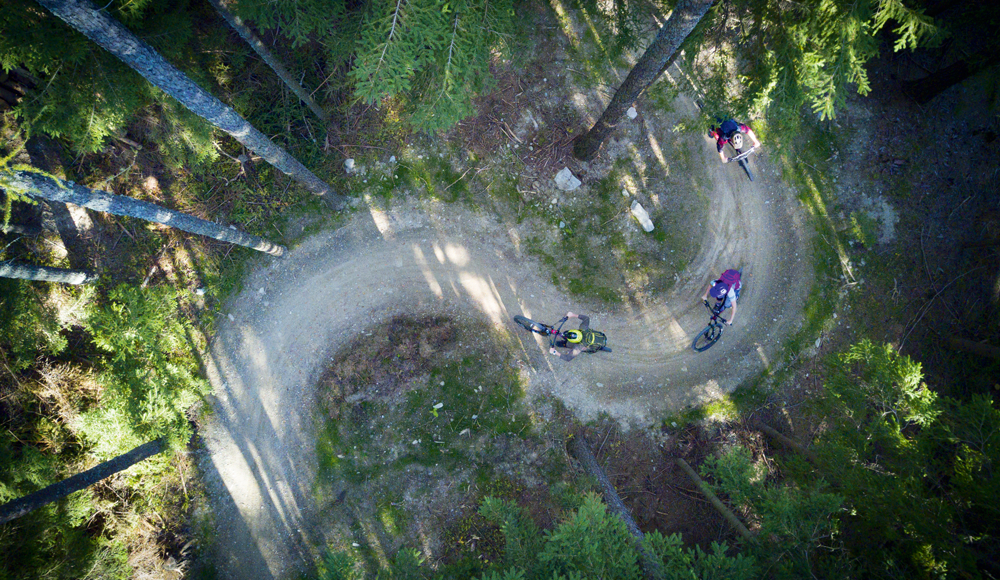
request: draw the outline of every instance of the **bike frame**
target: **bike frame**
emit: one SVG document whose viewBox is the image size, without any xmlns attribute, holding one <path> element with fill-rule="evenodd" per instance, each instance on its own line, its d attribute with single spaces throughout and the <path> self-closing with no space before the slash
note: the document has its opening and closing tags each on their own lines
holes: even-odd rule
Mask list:
<svg viewBox="0 0 1000 580">
<path fill-rule="evenodd" d="M 708 308 L 712 314 L 710 321 L 710 323 L 713 323 L 720 319 L 723 323 L 728 324 L 728 320 L 721 315 L 725 308 L 724 307 L 725 301 L 717 301 L 716 305 L 712 306 L 706 299 L 705 304 L 706 308 Z"/>
<path fill-rule="evenodd" d="M 730 159 L 733 161 L 739 161 L 747 159 L 756 149 L 756 147 L 751 147 L 750 149 L 744 152 L 740 152 L 740 150 L 733 148 L 738 154 Z"/>
</svg>

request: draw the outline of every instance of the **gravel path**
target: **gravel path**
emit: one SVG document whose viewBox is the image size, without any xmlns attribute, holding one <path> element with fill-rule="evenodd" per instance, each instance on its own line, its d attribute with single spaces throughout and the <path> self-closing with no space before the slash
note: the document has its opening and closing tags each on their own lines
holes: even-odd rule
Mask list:
<svg viewBox="0 0 1000 580">
<path fill-rule="evenodd" d="M 520 230 L 454 205 L 412 201 L 388 212 L 362 211 L 340 230 L 314 235 L 283 258 L 272 260 L 248 276 L 244 292 L 229 305 L 207 361 L 217 409 L 203 432 L 210 453 L 203 461 L 215 502 L 221 578 L 290 578 L 309 562 L 323 539 L 312 510 L 312 488 L 316 466 L 312 432 L 313 385 L 330 354 L 356 336 L 400 313 L 475 313 L 516 334 L 522 347 L 516 358 L 529 379 L 529 395 L 555 395 L 585 420 L 605 410 L 627 425 L 651 425 L 665 412 L 727 393 L 780 357 L 783 341 L 796 330 L 812 270 L 798 201 L 767 163 L 767 153 L 756 158 L 757 181 L 751 185 L 736 164 L 722 165 L 708 141 L 692 144 L 692 155 L 704 157 L 705 179 L 712 179 L 712 208 L 698 243 L 701 250 L 670 293 L 650 303 L 612 311 L 566 297 L 550 284 L 551 273 L 523 252 Z M 569 310 L 591 314 L 592 326 L 606 332 L 614 352 L 580 357 L 568 364 L 546 354 L 545 347 L 510 321 L 516 313 L 551 322 Z M 744 267 L 744 284 L 737 322 L 711 350 L 694 354 L 689 343 L 709 318 L 698 300 L 707 282 L 727 267 Z"/>
</svg>

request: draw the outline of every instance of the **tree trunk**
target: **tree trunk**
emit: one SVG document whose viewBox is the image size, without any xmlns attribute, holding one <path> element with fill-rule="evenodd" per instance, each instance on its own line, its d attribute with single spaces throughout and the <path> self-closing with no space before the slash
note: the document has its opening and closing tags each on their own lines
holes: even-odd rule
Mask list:
<svg viewBox="0 0 1000 580">
<path fill-rule="evenodd" d="M 29 225 L 13 224 L 9 224 L 5 226 L 0 226 L 0 233 L 6 234 L 11 233 L 30 236 L 36 236 L 42 233 L 42 227 L 36 224 Z"/>
<path fill-rule="evenodd" d="M 710 488 L 684 459 L 677 457 L 675 461 L 695 484 L 702 493 L 708 499 L 710 503 L 733 527 L 741 536 L 749 542 L 756 543 L 756 538 L 736 516 L 734 513 L 723 504 Z"/>
<path fill-rule="evenodd" d="M 283 255 L 285 248 L 260 237 L 242 232 L 238 230 L 178 212 L 147 202 L 98 190 L 93 190 L 69 181 L 56 180 L 40 173 L 17 170 L 4 176 L 5 185 L 31 196 L 48 200 L 74 204 L 86 208 L 116 215 L 133 217 L 170 226 L 181 230 L 249 248 L 276 256 Z"/>
<path fill-rule="evenodd" d="M 680 0 L 662 27 L 654 40 L 630 72 L 595 125 L 588 132 L 577 139 L 574 145 L 573 154 L 578 160 L 589 161 L 595 157 L 603 143 L 617 124 L 620 118 L 648 86 L 655 81 L 685 39 L 704 16 L 715 0 Z"/>
<path fill-rule="evenodd" d="M 647 578 L 662 578 L 663 574 L 659 562 L 648 554 L 642 545 L 643 534 L 597 461 L 590 448 L 583 436 L 571 438 L 568 445 L 571 452 L 581 464 L 586 472 L 598 482 L 602 489 L 602 494 L 610 511 L 622 519 L 631 534 L 634 538 L 642 559 L 643 567 Z"/>
<path fill-rule="evenodd" d="M 952 348 L 990 358 L 1000 360 L 1000 348 L 995 346 L 952 337 L 948 337 L 947 342 Z"/>
<path fill-rule="evenodd" d="M 76 475 L 23 497 L 12 501 L 0 506 L 0 524 L 16 519 L 50 503 L 63 498 L 74 492 L 84 489 L 151 456 L 158 454 L 163 450 L 163 440 L 154 440 L 135 448 L 127 453 L 105 462 Z"/>
<path fill-rule="evenodd" d="M 33 265 L 17 264 L 10 262 L 0 262 L 0 277 L 81 285 L 95 281 L 99 277 L 96 273 L 84 270 L 75 270 Z"/>
<path fill-rule="evenodd" d="M 775 441 L 789 449 L 799 453 L 808 460 L 815 465 L 819 463 L 815 454 L 811 451 L 800 445 L 771 427 L 765 424 L 759 422 L 755 424 L 756 428 Z"/>
<path fill-rule="evenodd" d="M 922 78 L 902 83 L 904 92 L 920 105 L 926 104 L 942 92 L 954 85 L 962 82 L 971 76 L 996 64 L 1000 59 L 992 50 L 975 54 L 967 60 L 959 60 Z"/>
<path fill-rule="evenodd" d="M 183 73 L 171 65 L 152 48 L 107 14 L 99 10 L 88 0 L 36 0 L 39 4 L 118 58 L 189 109 L 228 134 L 315 194 L 325 196 L 329 204 L 336 208 L 345 206 L 345 198 L 332 192 L 332 188 L 311 172 L 297 160 L 251 125 L 237 113 L 195 83 Z"/>
<path fill-rule="evenodd" d="M 323 122 L 327 122 L 330 118 L 329 114 L 320 107 L 284 66 L 266 47 L 243 21 L 240 17 L 231 12 L 226 5 L 226 0 L 208 0 L 220 15 L 253 49 L 261 58 L 278 76 L 301 101 Z"/>
</svg>

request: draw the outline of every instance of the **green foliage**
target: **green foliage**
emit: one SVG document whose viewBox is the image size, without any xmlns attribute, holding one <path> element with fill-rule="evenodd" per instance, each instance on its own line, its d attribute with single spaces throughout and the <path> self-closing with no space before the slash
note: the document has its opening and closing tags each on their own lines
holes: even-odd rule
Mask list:
<svg viewBox="0 0 1000 580">
<path fill-rule="evenodd" d="M 13 110 L 27 134 L 40 133 L 69 141 L 75 150 L 82 153 L 99 151 L 110 136 L 122 133 L 142 110 L 156 106 L 171 120 L 181 120 L 189 125 L 175 126 L 162 134 L 165 154 L 182 162 L 192 155 L 196 158 L 214 155 L 214 150 L 205 147 L 204 136 L 211 131 L 207 123 L 186 112 L 180 113 L 177 104 L 123 63 L 45 10 L 32 0 L 8 0 L 0 14 L 0 66 L 6 70 L 23 66 L 38 79 L 35 85 Z M 187 2 L 169 2 L 165 0 L 122 1 L 114 1 L 107 7 L 113 16 L 150 44 L 176 66 L 191 60 L 188 47 L 192 39 L 194 18 L 187 12 Z"/>
<path fill-rule="evenodd" d="M 704 37 L 706 42 L 727 43 L 727 50 L 720 51 L 721 61 L 700 72 L 704 86 L 711 88 L 705 99 L 708 110 L 740 116 L 764 116 L 775 128 L 790 134 L 800 123 L 799 114 L 802 106 L 809 106 L 820 120 L 833 118 L 844 105 L 851 88 L 864 96 L 870 89 L 866 65 L 878 52 L 880 40 L 877 35 L 881 29 L 891 25 L 897 50 L 935 42 L 941 37 L 940 29 L 921 10 L 909 7 L 903 0 L 811 0 L 789 4 L 754 0 L 736 0 L 730 10 L 715 9 L 710 15 L 715 30 Z M 727 92 L 734 70 L 741 83 L 738 91 Z M 692 62 L 698 51 L 691 51 L 687 61 Z M 736 36 L 736 42 L 729 47 L 730 33 Z"/>
<path fill-rule="evenodd" d="M 62 326 L 55 310 L 47 302 L 39 284 L 32 284 L 26 280 L 0 279 L 0 359 L 14 372 L 20 372 L 33 364 L 37 357 L 58 354 L 64 350 L 67 343 L 65 337 L 61 334 Z"/>
<path fill-rule="evenodd" d="M 105 388 L 104 399 L 101 409 L 90 411 L 84 424 L 84 434 L 93 442 L 112 441 L 113 445 L 106 453 L 115 454 L 154 437 L 165 436 L 177 442 L 186 443 L 188 428 L 185 412 L 207 389 L 207 383 L 199 376 L 187 336 L 191 331 L 187 321 L 178 314 L 173 291 L 167 288 L 138 288 L 130 286 L 120 286 L 109 292 L 108 303 L 94 312 L 86 323 L 94 343 L 103 353 L 100 379 Z"/>
<path fill-rule="evenodd" d="M 758 577 L 758 571 L 754 558 L 738 553 L 734 556 L 727 556 L 727 545 L 712 542 L 711 551 L 706 553 L 698 545 L 693 549 L 685 548 L 680 534 L 674 534 L 665 537 L 657 531 L 645 535 L 643 544 L 646 551 L 661 561 L 664 580 L 712 580 L 716 579 L 737 580 L 748 580 Z"/>
<path fill-rule="evenodd" d="M 411 124 L 421 130 L 432 131 L 448 128 L 473 112 L 472 98 L 493 86 L 489 66 L 493 55 L 505 50 L 504 36 L 511 31 L 515 16 L 512 0 L 419 0 L 349 4 L 340 0 L 333 2 L 314 1 L 290 3 L 256 1 L 239 3 L 239 14 L 263 26 L 279 30 L 297 46 L 318 38 L 328 51 L 327 68 L 332 69 L 350 62 L 349 80 L 357 97 L 368 103 L 382 103 L 389 99 L 399 99 Z"/>
<path fill-rule="evenodd" d="M 754 547 L 758 557 L 770 564 L 770 578 L 806 578 L 813 572 L 811 562 L 816 551 L 827 546 L 835 528 L 834 516 L 840 511 L 843 497 L 821 491 L 826 485 L 821 479 L 808 488 L 773 484 L 766 480 L 766 471 L 762 465 L 753 463 L 750 455 L 743 447 L 735 447 L 717 457 L 708 457 L 701 468 L 705 475 L 710 475 L 717 483 L 712 487 L 718 492 L 725 494 L 736 509 L 747 509 L 759 517 L 760 527 L 757 533 L 762 545 Z"/>
</svg>

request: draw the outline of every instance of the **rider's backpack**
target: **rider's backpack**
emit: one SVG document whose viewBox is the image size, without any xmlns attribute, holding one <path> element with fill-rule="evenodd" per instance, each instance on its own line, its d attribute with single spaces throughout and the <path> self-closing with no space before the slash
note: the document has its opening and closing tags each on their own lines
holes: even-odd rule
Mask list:
<svg viewBox="0 0 1000 580">
<path fill-rule="evenodd" d="M 605 334 L 599 331 L 595 331 L 590 329 L 583 329 L 583 336 L 582 345 L 586 347 L 585 352 L 592 353 L 600 351 L 607 343 L 607 339 Z"/>
<path fill-rule="evenodd" d="M 720 128 L 720 133 L 728 139 L 730 137 L 740 129 L 740 125 L 736 121 L 732 119 L 727 119 L 721 123 Z"/>
<path fill-rule="evenodd" d="M 729 288 L 733 288 L 737 286 L 740 282 L 741 275 L 739 271 L 732 269 L 728 269 L 721 275 L 719 280 Z"/>
</svg>

